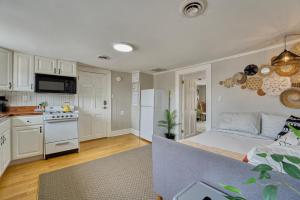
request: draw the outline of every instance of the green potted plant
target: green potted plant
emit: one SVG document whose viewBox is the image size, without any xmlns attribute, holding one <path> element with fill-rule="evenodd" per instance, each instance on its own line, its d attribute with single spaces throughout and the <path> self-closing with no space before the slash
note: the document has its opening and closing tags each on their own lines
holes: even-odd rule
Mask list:
<svg viewBox="0 0 300 200">
<path fill-rule="evenodd" d="M 171 93 L 169 90 L 169 100 L 168 109 L 165 110 L 165 120 L 162 120 L 158 122 L 158 126 L 163 127 L 167 129 L 167 132 L 165 134 L 166 138 L 174 140 L 176 136 L 176 134 L 172 133 L 172 131 L 175 127 L 176 126 L 180 124 L 176 123 L 176 111 L 171 111 L 170 106 L 170 97 Z"/>
</svg>

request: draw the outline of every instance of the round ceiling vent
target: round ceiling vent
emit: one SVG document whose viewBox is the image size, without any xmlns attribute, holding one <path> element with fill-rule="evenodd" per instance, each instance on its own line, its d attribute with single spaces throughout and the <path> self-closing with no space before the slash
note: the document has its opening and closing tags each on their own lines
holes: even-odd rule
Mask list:
<svg viewBox="0 0 300 200">
<path fill-rule="evenodd" d="M 183 15 L 190 18 L 199 16 L 199 15 L 203 14 L 207 6 L 207 1 L 205 0 L 185 0 L 182 4 L 181 9 L 182 10 L 180 10 Z"/>
</svg>

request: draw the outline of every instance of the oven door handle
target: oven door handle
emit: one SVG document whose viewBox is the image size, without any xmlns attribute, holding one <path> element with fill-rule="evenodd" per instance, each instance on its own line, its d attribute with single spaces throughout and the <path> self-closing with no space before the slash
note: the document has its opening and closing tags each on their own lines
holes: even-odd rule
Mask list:
<svg viewBox="0 0 300 200">
<path fill-rule="evenodd" d="M 55 120 L 47 120 L 44 122 L 49 123 L 56 123 L 65 122 L 76 121 L 79 119 L 59 119 Z"/>
<path fill-rule="evenodd" d="M 69 144 L 71 142 L 63 142 L 55 144 L 56 146 L 60 146 Z"/>
</svg>

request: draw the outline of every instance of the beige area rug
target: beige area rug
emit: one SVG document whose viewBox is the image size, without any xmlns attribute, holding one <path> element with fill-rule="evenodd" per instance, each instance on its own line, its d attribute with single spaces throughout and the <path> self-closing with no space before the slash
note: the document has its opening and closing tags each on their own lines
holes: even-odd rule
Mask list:
<svg viewBox="0 0 300 200">
<path fill-rule="evenodd" d="M 154 200 L 156 196 L 152 191 L 152 172 L 151 145 L 147 145 L 147 146 L 121 153 L 109 157 L 98 159 L 93 161 L 52 172 L 40 175 L 39 192 L 39 200 L 128 200 Z"/>
</svg>

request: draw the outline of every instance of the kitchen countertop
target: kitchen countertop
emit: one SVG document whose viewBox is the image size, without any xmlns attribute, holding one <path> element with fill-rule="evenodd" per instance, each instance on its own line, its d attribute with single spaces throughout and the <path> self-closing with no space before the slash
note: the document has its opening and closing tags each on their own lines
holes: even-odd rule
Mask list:
<svg viewBox="0 0 300 200">
<path fill-rule="evenodd" d="M 34 106 L 20 106 L 16 107 L 8 107 L 7 112 L 0 112 L 0 118 L 5 117 L 13 116 L 17 116 L 34 115 L 40 115 L 44 114 L 41 112 L 37 112 L 35 111 L 36 107 Z"/>
</svg>

